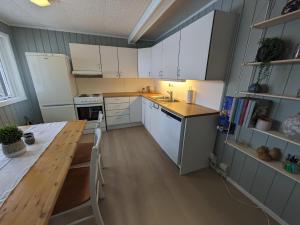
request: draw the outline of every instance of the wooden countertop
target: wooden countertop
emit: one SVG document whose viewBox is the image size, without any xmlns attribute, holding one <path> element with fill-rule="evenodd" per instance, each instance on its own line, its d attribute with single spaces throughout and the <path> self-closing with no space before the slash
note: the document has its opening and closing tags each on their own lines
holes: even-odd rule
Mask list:
<svg viewBox="0 0 300 225">
<path fill-rule="evenodd" d="M 67 123 L 60 133 L 54 139 L 47 149 L 23 178 L 3 204 L 0 209 L 0 225 L 47 225 L 55 204 L 68 171 L 78 143 L 84 128 L 86 121 L 73 121 Z"/>
<path fill-rule="evenodd" d="M 107 98 L 112 97 L 123 97 L 138 96 L 142 96 L 157 104 L 166 109 L 176 114 L 181 117 L 190 117 L 201 116 L 217 114 L 219 113 L 219 111 L 203 106 L 195 104 L 189 104 L 184 101 L 174 102 L 168 102 L 158 101 L 153 98 L 155 96 L 159 96 L 162 94 L 158 93 L 152 93 L 130 92 L 115 92 L 113 93 L 103 93 L 103 97 Z"/>
</svg>

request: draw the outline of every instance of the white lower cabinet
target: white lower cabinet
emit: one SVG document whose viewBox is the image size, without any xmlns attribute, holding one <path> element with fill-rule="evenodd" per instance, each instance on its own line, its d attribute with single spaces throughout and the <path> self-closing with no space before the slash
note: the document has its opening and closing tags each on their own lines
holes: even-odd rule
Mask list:
<svg viewBox="0 0 300 225">
<path fill-rule="evenodd" d="M 182 175 L 204 168 L 208 167 L 209 163 L 209 154 L 213 151 L 216 134 L 216 129 L 218 114 L 206 115 L 202 115 L 191 117 L 180 117 L 166 109 L 161 107 L 147 99 L 144 98 L 142 106 L 143 108 L 143 122 L 145 127 L 169 158 L 179 167 L 180 173 Z"/>
<path fill-rule="evenodd" d="M 105 100 L 105 113 L 107 125 L 108 128 L 113 128 L 113 126 L 123 125 L 122 126 L 129 124 L 128 125 L 142 122 L 142 100 L 140 96 L 133 96 L 131 97 L 106 97 Z"/>
<path fill-rule="evenodd" d="M 134 96 L 130 97 L 130 103 L 129 107 L 130 111 L 130 122 L 132 123 L 141 122 L 142 120 L 142 104 L 141 97 L 139 96 Z"/>
</svg>

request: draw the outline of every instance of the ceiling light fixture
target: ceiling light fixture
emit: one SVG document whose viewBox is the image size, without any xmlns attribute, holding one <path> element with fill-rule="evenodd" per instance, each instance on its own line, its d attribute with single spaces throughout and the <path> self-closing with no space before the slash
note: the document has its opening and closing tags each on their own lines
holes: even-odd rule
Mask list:
<svg viewBox="0 0 300 225">
<path fill-rule="evenodd" d="M 52 0 L 30 0 L 30 2 L 40 7 L 46 7 L 51 5 Z"/>
</svg>

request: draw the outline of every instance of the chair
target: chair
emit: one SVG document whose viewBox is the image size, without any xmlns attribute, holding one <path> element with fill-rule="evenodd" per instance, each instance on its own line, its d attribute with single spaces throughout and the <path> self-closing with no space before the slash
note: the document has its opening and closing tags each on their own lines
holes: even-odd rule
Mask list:
<svg viewBox="0 0 300 225">
<path fill-rule="evenodd" d="M 73 159 L 71 165 L 72 168 L 77 168 L 75 167 L 84 166 L 81 164 L 87 164 L 90 162 L 91 158 L 91 150 L 94 144 L 95 146 L 96 142 L 96 138 L 94 138 L 94 143 L 79 143 L 76 149 L 76 151 Z M 101 127 L 101 123 L 103 119 L 103 114 L 101 113 L 99 113 L 98 119 L 97 128 L 100 128 Z"/>
<path fill-rule="evenodd" d="M 97 225 L 104 225 L 104 223 L 99 208 L 98 201 L 100 198 L 104 198 L 104 193 L 101 185 L 103 177 L 101 170 L 100 152 L 101 134 L 101 130 L 97 127 L 95 134 L 95 139 L 97 139 L 95 146 L 93 146 L 91 153 L 91 161 L 89 167 L 82 167 L 71 169 L 70 170 L 65 181 L 60 194 L 56 203 L 51 220 L 54 220 L 59 217 L 67 214 L 79 209 L 80 207 L 84 207 L 91 206 L 93 214 L 72 222 L 69 224 L 76 224 L 79 222 L 83 222 L 92 218 L 93 217 L 95 218 Z"/>
</svg>

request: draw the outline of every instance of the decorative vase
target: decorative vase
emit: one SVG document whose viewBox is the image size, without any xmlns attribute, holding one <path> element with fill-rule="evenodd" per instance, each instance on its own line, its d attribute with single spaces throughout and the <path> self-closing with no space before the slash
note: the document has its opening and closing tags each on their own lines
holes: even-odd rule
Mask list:
<svg viewBox="0 0 300 225">
<path fill-rule="evenodd" d="M 248 88 L 248 92 L 255 93 L 260 93 L 261 91 L 261 85 L 257 83 L 255 83 L 251 84 Z"/>
<path fill-rule="evenodd" d="M 297 115 L 290 117 L 285 120 L 282 125 L 282 131 L 287 135 L 292 138 L 296 139 L 300 139 L 300 113 L 297 114 Z"/>
<path fill-rule="evenodd" d="M 11 144 L 7 145 L 2 144 L 2 149 L 3 153 L 6 157 L 11 158 L 16 157 L 26 152 L 26 147 L 23 141 L 24 140 L 20 140 L 16 142 Z"/>
</svg>

